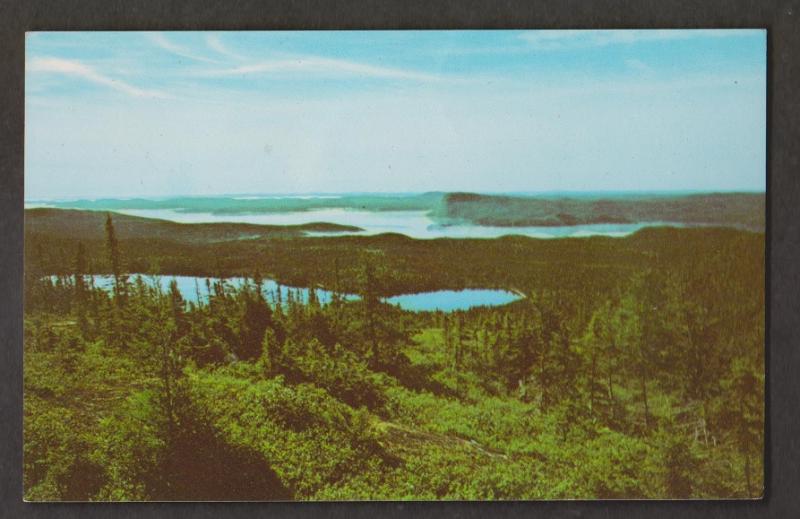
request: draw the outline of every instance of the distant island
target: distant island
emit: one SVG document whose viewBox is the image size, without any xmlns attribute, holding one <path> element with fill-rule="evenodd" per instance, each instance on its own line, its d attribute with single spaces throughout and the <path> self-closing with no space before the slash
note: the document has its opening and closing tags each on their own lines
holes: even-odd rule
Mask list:
<svg viewBox="0 0 800 519">
<path fill-rule="evenodd" d="M 444 196 L 435 214 L 440 220 L 471 223 L 475 225 L 505 227 L 536 226 L 568 226 L 592 224 L 618 224 L 648 222 L 665 222 L 701 225 L 727 226 L 763 232 L 765 225 L 765 195 L 758 193 L 719 193 L 680 195 L 666 195 L 636 194 L 612 197 L 599 196 L 551 198 L 535 197 L 484 195 L 471 193 L 450 193 Z"/>
</svg>

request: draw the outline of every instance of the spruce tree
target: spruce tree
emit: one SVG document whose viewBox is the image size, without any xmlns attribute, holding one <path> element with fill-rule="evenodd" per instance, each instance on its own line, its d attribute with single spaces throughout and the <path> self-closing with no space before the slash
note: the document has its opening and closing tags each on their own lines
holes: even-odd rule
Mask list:
<svg viewBox="0 0 800 519">
<path fill-rule="evenodd" d="M 127 277 L 122 273 L 123 266 L 117 238 L 111 214 L 107 212 L 107 217 L 105 226 L 106 232 L 107 247 L 114 280 L 114 286 L 113 291 L 115 298 L 115 302 L 120 306 L 124 305 L 127 293 L 126 287 L 127 283 Z"/>
<path fill-rule="evenodd" d="M 78 326 L 82 334 L 86 334 L 88 326 L 86 317 L 87 305 L 87 289 L 84 275 L 87 269 L 86 265 L 85 250 L 83 243 L 79 242 L 77 248 L 74 276 L 75 294 L 75 304 L 78 320 Z"/>
<path fill-rule="evenodd" d="M 271 312 L 263 296 L 260 292 L 253 294 L 248 290 L 243 291 L 244 303 L 244 311 L 240 326 L 238 356 L 244 360 L 250 360 L 257 359 L 262 353 L 262 345 L 266 331 L 271 323 Z"/>
</svg>

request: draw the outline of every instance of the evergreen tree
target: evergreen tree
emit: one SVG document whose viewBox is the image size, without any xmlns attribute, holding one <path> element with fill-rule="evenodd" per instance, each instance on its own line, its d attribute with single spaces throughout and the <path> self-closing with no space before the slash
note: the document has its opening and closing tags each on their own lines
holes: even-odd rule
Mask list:
<svg viewBox="0 0 800 519">
<path fill-rule="evenodd" d="M 253 294 L 248 290 L 244 290 L 244 307 L 240 327 L 238 348 L 236 352 L 239 358 L 245 360 L 252 360 L 261 356 L 265 332 L 271 323 L 271 312 L 263 296 L 260 292 Z"/>
<path fill-rule="evenodd" d="M 88 298 L 86 282 L 84 276 L 87 270 L 85 253 L 85 249 L 83 243 L 79 241 L 76 255 L 74 276 L 75 296 L 75 305 L 77 312 L 78 322 L 78 326 L 84 336 L 88 333 L 87 310 Z"/>
<path fill-rule="evenodd" d="M 374 275 L 374 268 L 371 261 L 367 260 L 364 265 L 362 281 L 361 300 L 361 305 L 363 310 L 364 328 L 364 336 L 367 347 L 366 356 L 373 363 L 377 361 L 378 348 L 377 325 L 377 315 L 379 303 L 378 297 L 376 291 Z"/>
<path fill-rule="evenodd" d="M 106 230 L 106 242 L 114 281 L 114 285 L 113 289 L 116 303 L 121 306 L 124 305 L 127 293 L 127 278 L 122 271 L 123 269 L 121 255 L 111 214 L 107 212 L 107 217 L 105 226 Z"/>
<path fill-rule="evenodd" d="M 189 323 L 187 321 L 185 314 L 185 302 L 178 287 L 177 280 L 173 278 L 170 282 L 168 296 L 170 303 L 172 318 L 175 325 L 175 330 L 178 338 L 185 336 L 188 332 Z"/>
</svg>

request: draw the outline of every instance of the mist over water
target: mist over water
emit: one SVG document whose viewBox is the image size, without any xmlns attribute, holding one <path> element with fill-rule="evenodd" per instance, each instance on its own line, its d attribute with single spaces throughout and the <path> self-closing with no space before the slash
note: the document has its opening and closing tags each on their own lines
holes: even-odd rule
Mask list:
<svg viewBox="0 0 800 519">
<path fill-rule="evenodd" d="M 569 226 L 500 227 L 470 225 L 440 225 L 429 216 L 429 211 L 372 211 L 341 208 L 328 208 L 289 212 L 217 214 L 208 212 L 193 212 L 176 209 L 119 209 L 115 212 L 135 216 L 160 219 L 181 223 L 208 223 L 227 222 L 272 225 L 297 225 L 316 222 L 323 222 L 361 227 L 362 232 L 338 232 L 334 233 L 308 232 L 308 236 L 361 235 L 374 235 L 386 233 L 396 233 L 419 239 L 452 238 L 494 238 L 510 235 L 520 235 L 538 238 L 557 238 L 599 236 L 621 237 L 629 235 L 645 227 L 658 226 L 681 226 L 681 224 L 664 222 L 643 222 L 628 224 L 593 224 Z"/>
</svg>

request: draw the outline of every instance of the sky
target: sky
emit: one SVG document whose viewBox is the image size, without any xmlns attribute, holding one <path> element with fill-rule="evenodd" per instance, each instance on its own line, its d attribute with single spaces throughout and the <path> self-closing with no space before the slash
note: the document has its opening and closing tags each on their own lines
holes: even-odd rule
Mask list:
<svg viewBox="0 0 800 519">
<path fill-rule="evenodd" d="M 495 192 L 607 191 L 761 191 L 765 190 L 766 118 L 766 33 L 762 30 L 473 31 L 121 32 L 29 32 L 26 37 L 26 93 L 25 200 L 192 195 L 458 191 Z"/>
</svg>

